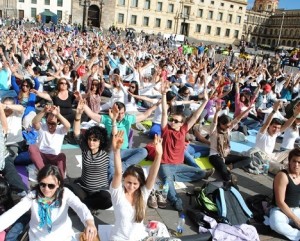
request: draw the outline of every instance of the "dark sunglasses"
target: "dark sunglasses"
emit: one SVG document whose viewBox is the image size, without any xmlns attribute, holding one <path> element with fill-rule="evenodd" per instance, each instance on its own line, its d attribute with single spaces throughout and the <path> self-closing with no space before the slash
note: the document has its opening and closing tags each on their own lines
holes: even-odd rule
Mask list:
<svg viewBox="0 0 300 241">
<path fill-rule="evenodd" d="M 47 122 L 48 125 L 52 126 L 56 126 L 57 124 L 58 123 L 51 122 Z"/>
<path fill-rule="evenodd" d="M 40 181 L 39 186 L 42 188 L 46 188 L 47 187 L 52 190 L 57 186 L 54 184 L 49 184 L 41 182 Z"/>
<path fill-rule="evenodd" d="M 67 83 L 65 82 L 60 82 L 59 85 L 67 85 Z"/>
<path fill-rule="evenodd" d="M 186 96 L 190 94 L 190 92 L 184 92 L 183 95 Z"/>
<path fill-rule="evenodd" d="M 22 85 L 22 87 L 28 87 L 28 85 Z"/>
<path fill-rule="evenodd" d="M 99 139 L 90 137 L 89 136 L 88 141 L 92 141 L 95 142 L 99 141 Z"/>
<path fill-rule="evenodd" d="M 175 119 L 172 117 L 168 118 L 169 123 L 170 122 L 174 122 L 175 124 L 180 123 L 182 123 L 182 121 L 180 121 L 176 119 Z"/>
<path fill-rule="evenodd" d="M 135 88 L 135 86 L 130 86 L 130 88 Z"/>
</svg>

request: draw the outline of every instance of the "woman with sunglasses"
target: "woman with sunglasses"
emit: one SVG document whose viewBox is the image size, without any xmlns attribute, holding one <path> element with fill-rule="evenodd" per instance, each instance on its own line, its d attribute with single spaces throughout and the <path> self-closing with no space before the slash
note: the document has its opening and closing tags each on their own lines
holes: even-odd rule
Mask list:
<svg viewBox="0 0 300 241">
<path fill-rule="evenodd" d="M 32 79 L 24 79 L 24 77 L 17 74 L 15 68 L 11 67 L 12 74 L 11 79 L 11 83 L 13 88 L 17 94 L 18 96 L 18 104 L 21 104 L 25 109 L 22 122 L 24 128 L 28 128 L 31 124 L 32 119 L 33 119 L 36 114 L 35 104 L 36 100 L 36 92 L 38 91 L 40 84 L 37 78 L 33 78 L 34 82 L 34 86 L 33 84 L 31 80 Z M 16 75 L 22 79 L 21 86 L 19 86 L 16 82 Z M 31 91 L 34 90 L 36 91 Z"/>
<path fill-rule="evenodd" d="M 105 128 L 98 126 L 90 127 L 84 134 L 80 134 L 80 121 L 83 111 L 85 101 L 81 99 L 79 102 L 76 112 L 76 117 L 74 123 L 74 136 L 76 141 L 79 145 L 82 152 L 82 170 L 81 177 L 77 179 L 71 184 L 69 184 L 70 188 L 81 200 L 84 203 L 92 210 L 107 209 L 112 206 L 111 197 L 108 191 L 109 184 L 108 181 L 108 170 L 109 158 L 107 153 L 109 145 L 109 140 L 107 132 Z"/>
<path fill-rule="evenodd" d="M 20 217 L 30 209 L 31 215 L 29 226 L 29 240 L 42 241 L 64 240 L 65 241 L 75 241 L 75 235 L 72 226 L 72 222 L 68 215 L 68 210 L 70 206 L 79 216 L 85 227 L 84 235 L 86 239 L 84 240 L 92 241 L 97 234 L 97 230 L 94 223 L 94 218 L 89 210 L 69 189 L 64 187 L 64 182 L 57 166 L 47 165 L 38 172 L 37 179 L 38 183 L 31 192 L 26 195 L 20 202 L 0 216 L 0 231 L 4 230 L 16 221 Z"/>
<path fill-rule="evenodd" d="M 112 146 L 114 154 L 114 161 L 115 169 L 113 178 L 110 187 L 111 194 L 115 217 L 115 224 L 111 231 L 110 240 L 114 241 L 119 240 L 127 240 L 134 241 L 141 240 L 148 236 L 143 223 L 145 216 L 145 212 L 147 200 L 150 194 L 155 182 L 160 164 L 162 155 L 162 139 L 156 135 L 154 140 L 155 152 L 156 152 L 154 162 L 150 168 L 148 177 L 146 179 L 143 170 L 140 166 L 134 165 L 129 166 L 126 170 L 122 170 L 122 166 L 120 150 L 123 143 L 123 132 L 114 130 L 116 134 L 113 137 Z"/>
</svg>

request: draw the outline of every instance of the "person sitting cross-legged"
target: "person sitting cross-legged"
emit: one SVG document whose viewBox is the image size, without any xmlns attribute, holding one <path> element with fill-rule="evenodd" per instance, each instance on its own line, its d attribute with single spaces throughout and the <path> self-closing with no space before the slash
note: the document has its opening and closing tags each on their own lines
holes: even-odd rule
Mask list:
<svg viewBox="0 0 300 241">
<path fill-rule="evenodd" d="M 168 119 L 166 94 L 168 90 L 168 82 L 162 82 L 162 119 L 161 123 L 163 143 L 163 154 L 159 172 L 159 176 L 163 183 L 168 183 L 169 187 L 167 198 L 175 208 L 179 212 L 183 211 L 183 205 L 181 199 L 176 192 L 174 185 L 174 181 L 181 181 L 186 182 L 195 181 L 207 178 L 213 174 L 214 169 L 206 171 L 184 164 L 185 137 L 190 128 L 194 125 L 202 112 L 208 100 L 206 92 L 203 103 L 200 106 L 186 122 L 182 113 L 172 113 Z"/>
</svg>

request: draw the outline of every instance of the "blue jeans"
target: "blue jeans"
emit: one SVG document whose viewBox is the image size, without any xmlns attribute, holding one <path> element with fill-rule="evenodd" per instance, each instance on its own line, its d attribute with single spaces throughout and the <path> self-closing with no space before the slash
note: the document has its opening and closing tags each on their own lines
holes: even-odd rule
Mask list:
<svg viewBox="0 0 300 241">
<path fill-rule="evenodd" d="M 171 203 L 173 205 L 180 200 L 181 200 L 177 194 L 177 193 L 174 186 L 174 181 L 183 182 L 188 182 L 197 181 L 203 179 L 205 176 L 206 172 L 200 169 L 199 167 L 197 168 L 183 164 L 176 165 L 172 164 L 161 164 L 159 170 L 159 176 L 163 183 L 168 183 L 169 185 L 169 189 L 167 198 Z"/>
<path fill-rule="evenodd" d="M 141 161 L 147 157 L 148 153 L 146 149 L 144 148 L 133 148 L 129 149 L 125 149 L 121 150 L 122 168 L 123 172 L 131 165 L 137 164 Z M 108 177 L 109 182 L 111 182 L 114 174 L 114 155 L 112 151 L 111 151 L 109 155 Z"/>
<path fill-rule="evenodd" d="M 21 234 L 26 230 L 24 230 L 27 224 L 29 223 L 30 219 L 30 214 L 31 213 L 27 212 L 18 219 L 11 227 L 7 233 L 5 239 L 5 241 L 17 241 L 20 234 Z"/>
<path fill-rule="evenodd" d="M 253 129 L 257 130 L 259 129 L 261 125 L 260 122 L 251 118 L 247 117 L 247 118 L 241 120 L 241 123 L 246 126 L 249 128 L 247 129 Z"/>
<path fill-rule="evenodd" d="M 300 240 L 300 232 L 299 228 L 295 227 L 293 221 L 286 216 L 278 207 L 275 207 L 270 210 L 270 214 L 269 219 L 271 229 L 282 235 L 286 237 L 290 240 Z M 300 218 L 300 208 L 291 208 L 292 212 L 299 218 Z"/>
<path fill-rule="evenodd" d="M 195 158 L 198 158 L 202 156 L 208 156 L 209 154 L 209 146 L 202 144 L 201 145 L 189 144 L 186 148 L 184 154 L 184 158 L 185 164 L 198 168 L 200 168 L 195 161 Z"/>
</svg>

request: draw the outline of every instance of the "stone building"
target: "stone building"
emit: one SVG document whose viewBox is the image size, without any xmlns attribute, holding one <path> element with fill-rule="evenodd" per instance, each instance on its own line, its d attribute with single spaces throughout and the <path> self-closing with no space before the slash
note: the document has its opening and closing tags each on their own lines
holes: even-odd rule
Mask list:
<svg viewBox="0 0 300 241">
<path fill-rule="evenodd" d="M 254 4 L 253 9 L 246 11 L 246 15 L 243 28 L 243 32 L 242 39 L 255 45 L 262 45 L 266 47 L 274 48 L 278 46 L 285 46 L 285 48 L 289 48 L 296 47 L 300 46 L 300 10 L 290 10 L 278 9 L 278 0 L 256 0 Z"/>
</svg>

